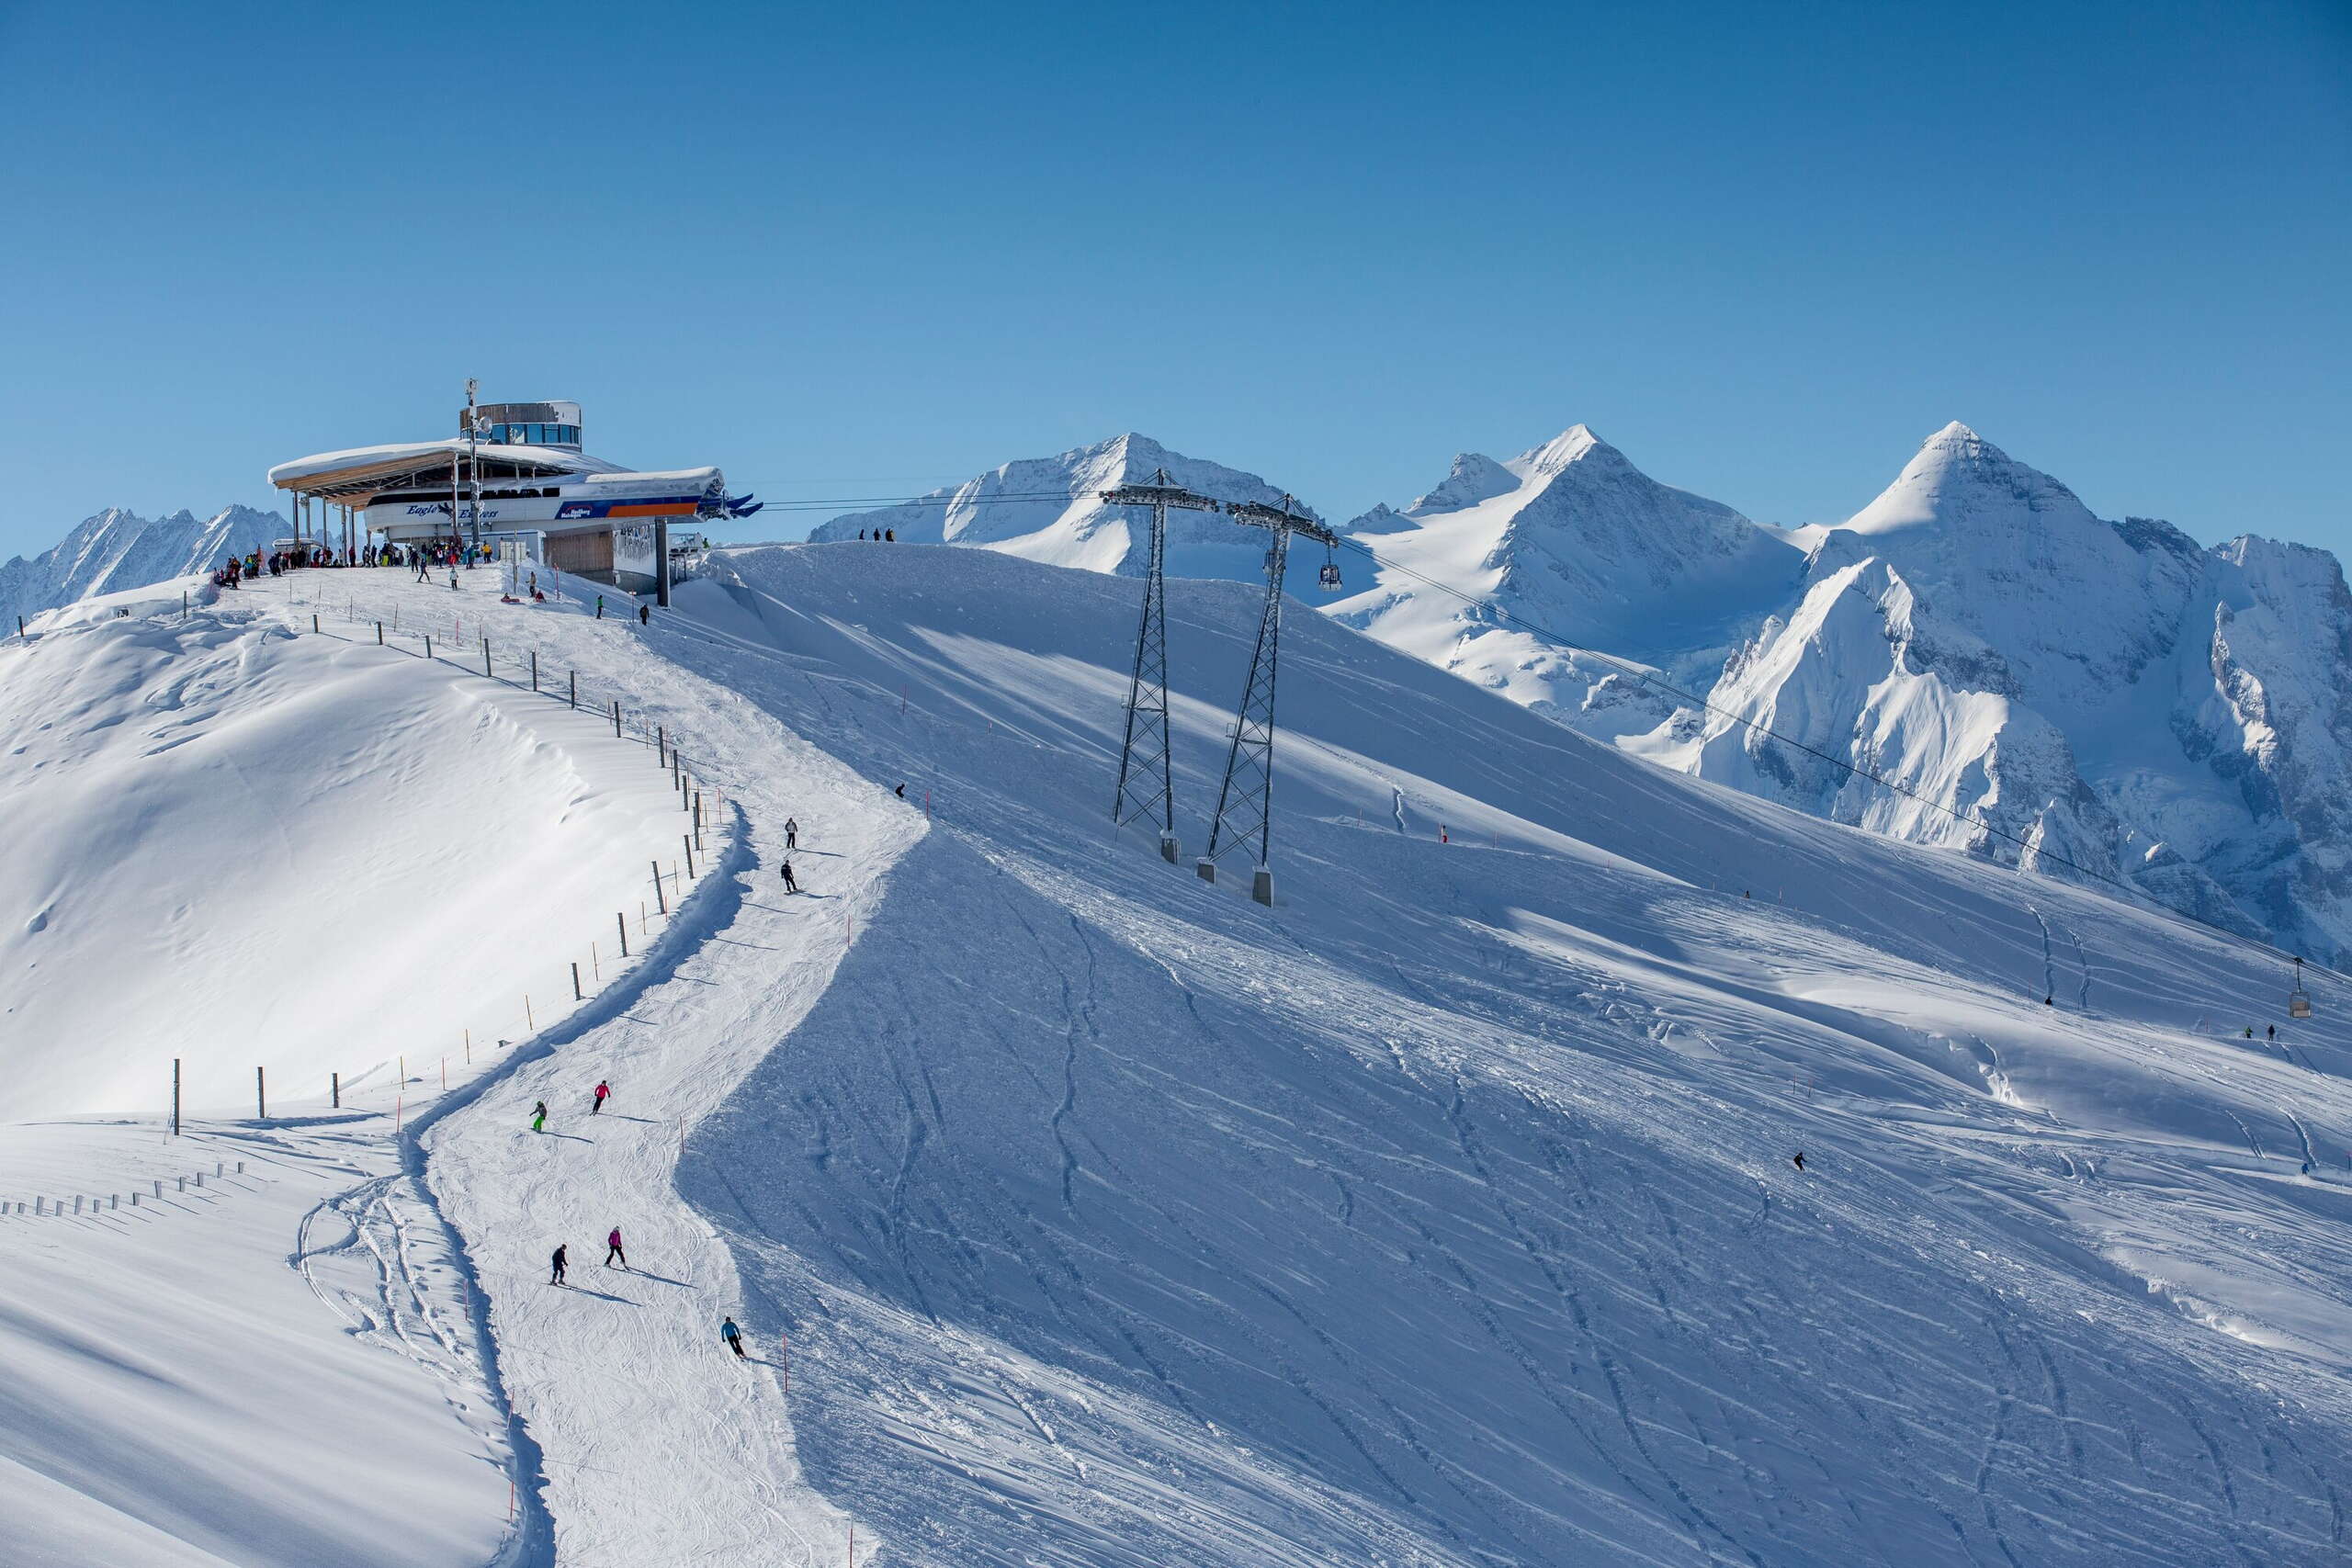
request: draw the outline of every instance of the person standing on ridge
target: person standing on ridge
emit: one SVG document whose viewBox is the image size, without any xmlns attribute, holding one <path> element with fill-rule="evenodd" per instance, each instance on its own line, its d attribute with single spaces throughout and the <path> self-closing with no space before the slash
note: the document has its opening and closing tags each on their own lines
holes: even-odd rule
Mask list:
<svg viewBox="0 0 2352 1568">
<path fill-rule="evenodd" d="M 536 1133 L 543 1133 L 544 1124 L 548 1112 L 544 1100 L 540 1100 L 535 1103 L 532 1120 L 532 1130 Z"/>
<path fill-rule="evenodd" d="M 785 826 L 787 851 L 797 850 L 797 819 L 788 817 Z"/>
<path fill-rule="evenodd" d="M 564 1285 L 567 1264 L 567 1246 L 560 1244 L 552 1254 L 550 1285 Z"/>
<path fill-rule="evenodd" d="M 628 1271 L 629 1268 L 623 1247 L 621 1234 L 616 1225 L 608 1235 L 608 1253 L 604 1266 L 609 1268 L 613 1266 L 614 1259 L 617 1258 L 623 1269 Z"/>
<path fill-rule="evenodd" d="M 609 1096 L 611 1092 L 607 1082 L 601 1080 L 594 1089 L 592 1108 L 592 1116 L 600 1113 L 602 1105 Z"/>
<path fill-rule="evenodd" d="M 741 1330 L 730 1315 L 724 1319 L 719 1332 L 722 1338 L 732 1350 L 738 1359 L 746 1359 L 746 1353 L 743 1348 Z"/>
<path fill-rule="evenodd" d="M 781 877 L 787 894 L 798 894 L 800 890 L 788 858 L 781 863 Z"/>
</svg>

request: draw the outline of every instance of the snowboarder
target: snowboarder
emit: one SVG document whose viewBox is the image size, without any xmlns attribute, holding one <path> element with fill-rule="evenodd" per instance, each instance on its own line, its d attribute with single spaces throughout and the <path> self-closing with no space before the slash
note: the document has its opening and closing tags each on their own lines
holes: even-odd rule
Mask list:
<svg viewBox="0 0 2352 1568">
<path fill-rule="evenodd" d="M 600 1113 L 602 1105 L 609 1096 L 611 1092 L 607 1082 L 601 1080 L 594 1088 L 592 1108 L 592 1115 Z"/>
<path fill-rule="evenodd" d="M 1792 1162 L 1796 1169 L 1801 1172 L 1804 1169 L 1804 1157 L 1801 1150 L 1792 1155 Z"/>
<path fill-rule="evenodd" d="M 567 1264 L 567 1245 L 560 1245 L 552 1252 L 550 1285 L 564 1285 Z"/>
<path fill-rule="evenodd" d="M 2275 1043 L 2277 1036 L 2276 1026 L 2274 1024 L 2266 1026 L 2266 1034 L 2269 1042 Z"/>
<path fill-rule="evenodd" d="M 884 532 L 884 537 L 887 542 L 895 542 L 895 529 L 886 529 Z"/>
<path fill-rule="evenodd" d="M 743 1348 L 741 1330 L 732 1318 L 729 1316 L 724 1319 L 720 1331 L 721 1337 L 733 1351 L 738 1359 L 746 1359 L 746 1353 Z"/>
<path fill-rule="evenodd" d="M 797 819 L 788 817 L 785 828 L 787 850 L 797 850 Z"/>
<path fill-rule="evenodd" d="M 903 800 L 905 796 L 906 784 L 902 782 L 896 786 L 895 793 L 897 798 Z"/>
<path fill-rule="evenodd" d="M 535 1103 L 532 1121 L 532 1130 L 536 1133 L 544 1132 L 544 1123 L 548 1113 L 544 1100 Z"/>
<path fill-rule="evenodd" d="M 858 542 L 865 542 L 866 538 L 866 532 L 864 528 L 860 528 L 858 535 Z"/>
<path fill-rule="evenodd" d="M 782 862 L 781 870 L 782 878 L 786 893 L 797 894 L 800 891 L 789 860 Z"/>
<path fill-rule="evenodd" d="M 2244 1038 L 2250 1040 L 2254 1037 L 2254 1032 L 2249 1025 L 2244 1029 Z"/>
<path fill-rule="evenodd" d="M 650 606 L 641 604 L 639 607 L 639 618 L 641 626 L 650 625 Z"/>
<path fill-rule="evenodd" d="M 608 1253 L 604 1267 L 612 1268 L 614 1258 L 618 1258 L 622 1269 L 626 1270 L 629 1269 L 623 1247 L 621 1234 L 616 1225 L 608 1235 Z"/>
</svg>

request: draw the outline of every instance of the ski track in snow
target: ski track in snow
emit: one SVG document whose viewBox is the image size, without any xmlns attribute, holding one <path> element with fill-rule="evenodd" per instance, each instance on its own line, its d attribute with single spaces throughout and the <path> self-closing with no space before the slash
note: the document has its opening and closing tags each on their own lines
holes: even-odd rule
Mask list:
<svg viewBox="0 0 2352 1568">
<path fill-rule="evenodd" d="M 2261 1126 L 2284 1121 L 2312 1162 L 2352 1135 L 2352 1091 L 2285 1058 L 2197 1033 L 2190 1018 L 2255 1006 L 2236 953 L 2093 898 L 1849 834 L 1606 755 L 1306 617 L 1286 640 L 1272 911 L 1101 829 L 1134 584 L 944 551 L 831 546 L 741 557 L 745 586 L 694 583 L 654 626 L 519 611 L 500 623 L 682 735 L 733 808 L 716 863 L 628 976 L 414 1116 L 392 1171 L 368 1167 L 296 1221 L 285 1259 L 322 1315 L 424 1370 L 524 1485 L 506 1563 L 838 1562 L 844 1553 L 938 1568 L 1536 1564 L 2335 1562 L 2346 1535 L 2333 1475 L 2352 1455 L 2346 1191 L 2267 1151 Z M 1177 583 L 1170 592 L 1180 799 L 1204 805 L 1252 619 L 1246 592 Z M 377 1132 L 270 1128 L 249 1136 L 306 1160 Z M 368 595 L 441 615 L 450 599 L 385 572 L 358 578 Z M 775 870 L 786 814 L 802 823 L 802 897 L 782 897 Z M 716 1334 L 731 1311 L 759 1356 L 738 1366 Z M 1407 833 L 1407 812 L 1457 827 L 1452 846 Z M 546 1282 L 554 1243 L 572 1247 L 572 1287 Z M 2055 920 L 2080 979 L 2060 1001 Z M 634 1269 L 595 1266 L 616 1224 Z M 2091 1015 L 2089 945 L 2100 947 L 2103 1013 Z M 2018 996 L 2038 933 L 2044 989 Z M 2301 1045 L 2341 1045 L 2324 1019 Z"/>
<path fill-rule="evenodd" d="M 484 1296 L 503 1386 L 538 1454 L 527 1482 L 551 1517 L 554 1557 L 565 1564 L 775 1561 L 839 1562 L 849 1521 L 802 1485 L 774 1362 L 775 1338 L 741 1307 L 730 1261 L 706 1223 L 678 1203 L 671 1178 L 684 1138 L 822 990 L 845 935 L 893 857 L 922 831 L 921 818 L 748 707 L 642 651 L 635 627 L 571 615 L 534 621 L 541 657 L 635 697 L 636 714 L 684 737 L 703 776 L 729 784 L 730 846 L 627 981 L 518 1047 L 503 1073 L 413 1129 L 424 1180 L 465 1241 Z M 785 897 L 774 874 L 786 815 L 801 823 L 803 897 Z M 766 1353 L 745 1368 L 724 1350 L 717 1328 L 732 1311 Z M 548 1285 L 548 1256 L 559 1241 L 571 1247 L 570 1287 Z M 605 1231 L 619 1227 L 631 1268 L 601 1268 Z M 590 1089 L 604 1077 L 616 1089 L 604 1115 L 586 1115 Z M 529 1105 L 543 1098 L 552 1109 L 547 1134 L 528 1131 Z M 430 589 L 402 590 L 425 613 L 437 603 Z M 713 1395 L 679 1397 L 683 1385 L 713 1382 Z M 868 1530 L 858 1547 L 861 1562 L 882 1543 Z"/>
</svg>

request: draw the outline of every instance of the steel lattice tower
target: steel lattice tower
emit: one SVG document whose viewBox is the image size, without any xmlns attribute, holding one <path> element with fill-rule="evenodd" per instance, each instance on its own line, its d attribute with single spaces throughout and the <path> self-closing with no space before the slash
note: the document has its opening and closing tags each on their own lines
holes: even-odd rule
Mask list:
<svg viewBox="0 0 2352 1568">
<path fill-rule="evenodd" d="M 1329 547 L 1337 541 L 1331 530 L 1294 509 L 1293 498 L 1285 495 L 1279 508 L 1254 502 L 1231 505 L 1227 510 L 1236 522 L 1270 529 L 1271 542 L 1265 557 L 1267 587 L 1250 666 L 1233 728 L 1227 761 L 1207 846 L 1195 869 L 1203 879 L 1214 882 L 1216 859 L 1239 849 L 1254 849 L 1252 897 L 1262 904 L 1272 905 L 1270 837 L 1279 637 L 1283 580 L 1291 536 L 1301 533 Z"/>
<path fill-rule="evenodd" d="M 1122 828 L 1147 817 L 1158 819 L 1162 858 L 1174 864 L 1180 855 L 1173 823 L 1172 764 L 1168 705 L 1164 581 L 1167 510 L 1170 507 L 1216 512 L 1219 503 L 1173 484 L 1162 468 L 1148 484 L 1123 486 L 1099 492 L 1108 505 L 1148 506 L 1151 515 L 1145 592 L 1131 681 L 1114 810 L 1114 824 Z"/>
</svg>

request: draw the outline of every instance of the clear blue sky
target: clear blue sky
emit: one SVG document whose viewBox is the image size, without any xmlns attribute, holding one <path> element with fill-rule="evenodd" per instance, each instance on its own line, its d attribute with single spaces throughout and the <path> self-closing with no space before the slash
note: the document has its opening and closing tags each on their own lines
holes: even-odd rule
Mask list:
<svg viewBox="0 0 2352 1568">
<path fill-rule="evenodd" d="M 1867 501 L 1930 431 L 1955 417 L 2074 486 L 2102 515 L 2160 514 L 2209 541 L 2247 529 L 2352 550 L 2352 0 L 2234 4 L 1167 5 L 240 6 L 0 1 L 0 555 L 43 547 L 89 511 L 267 502 L 266 467 L 312 450 L 447 433 L 469 373 L 492 396 L 579 399 L 599 453 L 646 467 L 712 461 L 770 498 L 894 494 L 1135 428 L 1189 453 L 1258 471 L 1339 517 L 1427 489 L 1459 448 L 1505 457 L 1584 420 L 1652 473 L 1777 523 L 1838 519 Z M 757 518 L 765 537 L 813 520 Z"/>
</svg>

